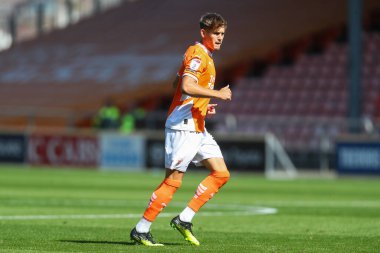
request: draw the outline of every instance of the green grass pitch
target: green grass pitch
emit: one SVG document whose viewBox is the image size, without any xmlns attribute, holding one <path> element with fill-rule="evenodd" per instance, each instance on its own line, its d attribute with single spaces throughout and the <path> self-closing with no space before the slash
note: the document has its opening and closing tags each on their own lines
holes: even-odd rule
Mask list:
<svg viewBox="0 0 380 253">
<path fill-rule="evenodd" d="M 268 180 L 257 175 L 232 173 L 232 177 L 228 184 L 202 209 L 194 219 L 194 232 L 201 243 L 200 247 L 188 245 L 179 234 L 169 226 L 170 219 L 183 209 L 194 193 L 198 184 L 208 173 L 189 171 L 185 176 L 183 186 L 178 190 L 171 203 L 158 218 L 152 227 L 152 233 L 158 242 L 164 243 L 166 247 L 150 248 L 134 245 L 130 242 L 129 233 L 138 220 L 146 206 L 153 190 L 162 180 L 163 172 L 138 173 L 128 172 L 105 172 L 81 170 L 24 168 L 15 166 L 0 166 L 0 253 L 21 252 L 177 252 L 240 252 L 296 253 L 327 252 L 379 252 L 380 244 L 380 179 L 329 179 Z"/>
</svg>

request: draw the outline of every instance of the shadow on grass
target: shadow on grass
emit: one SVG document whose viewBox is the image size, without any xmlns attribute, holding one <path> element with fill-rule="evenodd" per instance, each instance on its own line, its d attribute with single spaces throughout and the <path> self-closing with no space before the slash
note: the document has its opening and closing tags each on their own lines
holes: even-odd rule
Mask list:
<svg viewBox="0 0 380 253">
<path fill-rule="evenodd" d="M 123 245 L 130 245 L 134 246 L 137 245 L 133 242 L 122 242 L 108 241 L 104 241 L 86 240 L 58 240 L 61 242 L 71 243 L 88 244 L 106 244 Z M 177 243 L 170 243 L 160 242 L 163 243 L 165 245 L 181 245 L 183 244 Z"/>
</svg>

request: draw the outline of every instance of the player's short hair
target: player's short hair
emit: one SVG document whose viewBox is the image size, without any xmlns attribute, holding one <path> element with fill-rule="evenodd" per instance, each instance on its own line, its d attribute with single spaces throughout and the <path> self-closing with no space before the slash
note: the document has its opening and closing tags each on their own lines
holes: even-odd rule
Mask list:
<svg viewBox="0 0 380 253">
<path fill-rule="evenodd" d="M 200 19 L 200 29 L 204 29 L 208 31 L 210 31 L 223 27 L 227 28 L 227 22 L 220 14 L 216 13 L 205 13 Z"/>
</svg>

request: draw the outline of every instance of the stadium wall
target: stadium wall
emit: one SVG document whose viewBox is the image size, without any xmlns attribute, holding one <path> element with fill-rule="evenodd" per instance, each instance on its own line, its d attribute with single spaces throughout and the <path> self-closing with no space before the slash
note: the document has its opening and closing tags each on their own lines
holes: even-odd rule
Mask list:
<svg viewBox="0 0 380 253">
<path fill-rule="evenodd" d="M 0 163 L 24 164 L 32 166 L 61 167 L 69 167 L 96 170 L 119 170 L 138 171 L 148 169 L 164 169 L 164 138 L 163 131 L 151 131 L 130 135 L 125 135 L 115 132 L 72 133 L 36 133 L 6 132 L 0 133 Z M 335 146 L 336 172 L 341 175 L 380 175 L 380 139 L 371 137 L 345 136 L 338 139 Z M 239 171 L 264 173 L 268 166 L 266 156 L 268 152 L 266 136 L 249 136 L 225 134 L 226 135 L 214 135 L 221 148 L 226 162 L 231 170 Z"/>
<path fill-rule="evenodd" d="M 380 140 L 377 138 L 373 138 L 369 139 L 358 135 L 359 136 L 348 136 L 342 137 L 337 141 L 336 146 L 336 168 L 338 173 L 342 175 L 380 175 Z"/>
<path fill-rule="evenodd" d="M 26 142 L 26 136 L 22 134 L 14 133 L 0 133 L 0 162 L 5 163 L 24 163 L 26 160 L 27 147 Z"/>
<path fill-rule="evenodd" d="M 10 163 L 25 164 L 33 166 L 62 167 L 78 167 L 88 169 L 113 170 L 132 170 L 136 171 L 146 169 L 164 168 L 164 138 L 163 131 L 150 131 L 131 135 L 125 135 L 115 132 L 96 132 L 83 134 L 78 132 L 73 134 L 63 133 L 0 133 L 0 163 Z M 264 172 L 266 165 L 266 142 L 264 136 L 250 137 L 235 135 L 219 135 L 215 137 L 221 147 L 226 161 L 229 166 L 233 170 L 256 172 Z"/>
</svg>

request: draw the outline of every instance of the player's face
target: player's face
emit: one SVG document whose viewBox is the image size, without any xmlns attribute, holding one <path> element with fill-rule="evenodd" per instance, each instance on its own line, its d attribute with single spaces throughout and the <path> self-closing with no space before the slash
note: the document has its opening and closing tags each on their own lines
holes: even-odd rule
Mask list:
<svg viewBox="0 0 380 253">
<path fill-rule="evenodd" d="M 222 44 L 224 38 L 225 32 L 225 27 L 220 27 L 212 31 L 207 31 L 203 29 L 201 31 L 202 41 L 203 43 L 210 51 L 219 50 Z"/>
</svg>

